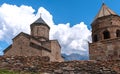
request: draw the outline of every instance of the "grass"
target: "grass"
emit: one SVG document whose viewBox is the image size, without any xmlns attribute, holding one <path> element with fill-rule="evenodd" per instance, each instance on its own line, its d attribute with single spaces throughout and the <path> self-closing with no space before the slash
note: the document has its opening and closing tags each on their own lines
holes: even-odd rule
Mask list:
<svg viewBox="0 0 120 74">
<path fill-rule="evenodd" d="M 0 74 L 38 74 L 38 73 L 31 73 L 31 72 L 17 72 L 17 71 L 15 72 L 15 71 L 10 71 L 10 70 L 0 69 Z M 40 73 L 39 73 L 40 74 Z"/>
<path fill-rule="evenodd" d="M 20 73 L 12 71 L 1 69 L 0 70 L 0 74 L 20 74 Z"/>
</svg>

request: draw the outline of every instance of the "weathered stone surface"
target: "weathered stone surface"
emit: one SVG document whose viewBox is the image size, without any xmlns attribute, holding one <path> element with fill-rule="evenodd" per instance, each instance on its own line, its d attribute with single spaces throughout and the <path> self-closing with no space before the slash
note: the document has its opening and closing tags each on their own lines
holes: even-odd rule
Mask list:
<svg viewBox="0 0 120 74">
<path fill-rule="evenodd" d="M 120 60 L 120 44 L 119 46 L 120 42 L 120 16 L 116 14 L 117 15 L 111 14 L 106 16 L 104 15 L 101 17 L 97 18 L 93 21 L 91 25 L 92 27 L 92 43 L 89 43 L 89 47 L 90 59 L 93 60 L 112 60 L 110 59 L 115 60 Z M 108 9 L 104 9 L 105 12 Z"/>
<path fill-rule="evenodd" d="M 12 39 L 13 40 L 13 44 L 12 44 L 3 51 L 5 56 L 42 56 L 40 57 L 44 56 L 48 56 L 49 58 L 50 59 L 46 58 L 46 60 L 55 61 L 64 61 L 64 60 L 61 56 L 61 47 L 58 41 L 56 40 L 50 40 L 49 37 L 49 33 L 50 27 L 46 24 L 40 21 L 36 23 L 35 22 L 31 24 L 31 35 L 27 34 L 22 32 Z M 41 17 L 37 20 L 41 19 L 43 21 Z M 8 59 L 9 61 L 9 58 Z"/>
<path fill-rule="evenodd" d="M 36 56 L 30 57 L 17 56 L 15 57 L 0 57 L 0 68 L 5 69 L 13 70 L 17 71 L 16 70 L 20 72 L 23 71 L 34 72 L 40 74 L 38 73 L 49 74 L 119 74 L 120 72 L 120 60 L 116 60 L 102 61 L 89 60 L 87 61 L 75 61 L 59 62 L 52 62 L 44 60 L 44 57 L 37 56 L 35 57 Z"/>
</svg>

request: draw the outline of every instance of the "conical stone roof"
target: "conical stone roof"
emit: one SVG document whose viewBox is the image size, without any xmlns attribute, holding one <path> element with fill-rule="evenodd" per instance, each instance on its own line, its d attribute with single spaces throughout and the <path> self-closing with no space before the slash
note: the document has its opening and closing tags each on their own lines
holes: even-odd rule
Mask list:
<svg viewBox="0 0 120 74">
<path fill-rule="evenodd" d="M 118 15 L 116 13 L 109 8 L 103 3 L 101 8 L 95 18 L 96 19 L 100 17 L 111 15 Z"/>
<path fill-rule="evenodd" d="M 46 24 L 46 23 L 41 17 L 37 19 L 34 23 L 39 23 Z"/>
<path fill-rule="evenodd" d="M 49 28 L 50 28 L 44 20 L 40 17 L 36 20 L 36 21 L 31 24 L 31 26 L 38 25 L 44 25 L 48 27 Z"/>
</svg>

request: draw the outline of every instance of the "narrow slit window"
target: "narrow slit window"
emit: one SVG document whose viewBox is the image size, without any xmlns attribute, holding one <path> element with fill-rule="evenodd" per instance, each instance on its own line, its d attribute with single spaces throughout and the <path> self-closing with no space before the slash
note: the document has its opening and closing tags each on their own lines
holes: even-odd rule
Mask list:
<svg viewBox="0 0 120 74">
<path fill-rule="evenodd" d="M 116 36 L 119 37 L 120 37 L 120 30 L 117 30 L 116 32 Z"/>
<path fill-rule="evenodd" d="M 96 35 L 94 35 L 93 40 L 93 42 L 97 42 L 98 40 L 98 36 Z"/>
</svg>

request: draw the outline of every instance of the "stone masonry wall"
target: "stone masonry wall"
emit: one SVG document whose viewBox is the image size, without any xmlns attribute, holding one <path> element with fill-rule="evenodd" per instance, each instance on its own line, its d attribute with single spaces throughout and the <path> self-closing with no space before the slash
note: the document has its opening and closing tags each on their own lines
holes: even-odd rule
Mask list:
<svg viewBox="0 0 120 74">
<path fill-rule="evenodd" d="M 100 41 L 92 43 L 89 44 L 89 49 L 90 59 L 93 60 L 110 60 L 111 59 L 116 60 L 120 60 L 120 44 L 119 46 L 120 42 L 120 38 L 115 38 L 113 39 L 109 39 L 102 41 Z"/>
<path fill-rule="evenodd" d="M 21 72 L 22 71 L 34 72 L 38 74 L 65 74 L 120 74 L 120 60 L 116 60 L 102 61 L 88 60 L 90 61 L 74 61 L 58 62 L 49 62 L 49 58 L 47 57 L 41 57 L 37 56 L 31 57 L 22 57 L 18 56 L 14 57 L 7 57 L 3 56 L 5 57 L 0 57 L 0 69 L 6 69 L 10 70 L 19 71 Z"/>
</svg>

